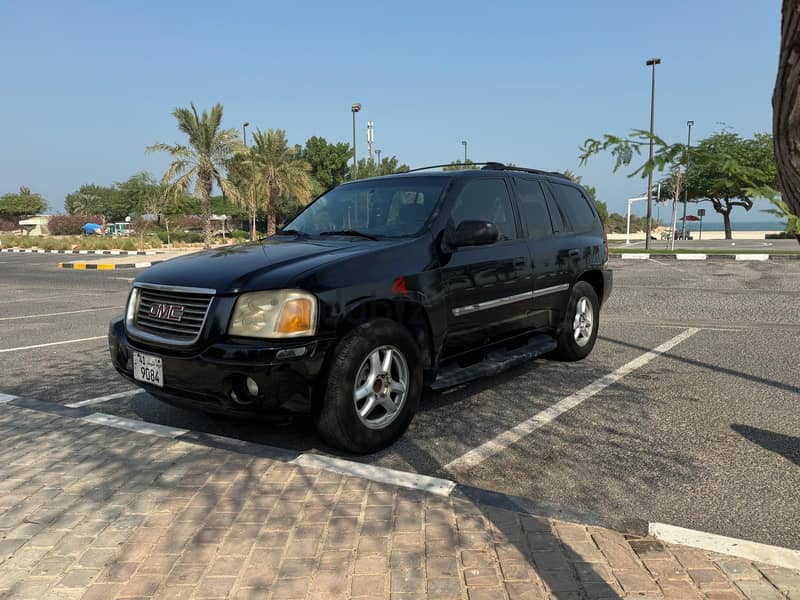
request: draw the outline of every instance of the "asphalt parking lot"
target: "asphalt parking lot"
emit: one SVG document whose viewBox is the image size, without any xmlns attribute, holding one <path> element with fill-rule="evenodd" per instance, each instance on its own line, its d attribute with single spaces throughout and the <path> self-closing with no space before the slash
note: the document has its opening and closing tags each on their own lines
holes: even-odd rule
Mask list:
<svg viewBox="0 0 800 600">
<path fill-rule="evenodd" d="M 386 467 L 452 479 L 460 483 L 625 519 L 656 521 L 800 550 L 800 383 L 797 342 L 800 331 L 800 262 L 693 262 L 615 261 L 615 290 L 601 317 L 601 337 L 591 357 L 575 365 L 540 359 L 500 375 L 438 393 L 429 392 L 406 437 L 390 449 L 358 460 Z M 98 412 L 225 436 L 294 451 L 330 453 L 317 438 L 308 419 L 285 421 L 232 421 L 174 408 L 135 390 L 112 370 L 106 348 L 106 327 L 111 316 L 121 312 L 134 271 L 59 271 L 59 256 L 0 253 L 0 393 L 68 405 L 113 396 L 89 405 Z"/>
</svg>

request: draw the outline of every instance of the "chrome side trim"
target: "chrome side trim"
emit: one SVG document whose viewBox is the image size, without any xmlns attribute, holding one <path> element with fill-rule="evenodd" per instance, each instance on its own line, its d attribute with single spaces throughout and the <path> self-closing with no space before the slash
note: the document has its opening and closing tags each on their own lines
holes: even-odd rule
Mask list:
<svg viewBox="0 0 800 600">
<path fill-rule="evenodd" d="M 531 299 L 535 296 L 533 292 L 524 292 L 519 294 L 508 296 L 487 301 L 476 304 L 453 308 L 451 313 L 455 316 L 461 316 L 475 312 L 489 309 L 520 301 Z"/>
<path fill-rule="evenodd" d="M 526 292 L 487 301 L 476 304 L 459 307 L 452 309 L 452 314 L 457 317 L 472 313 L 497 307 L 516 302 L 535 298 L 551 294 L 565 291 L 569 289 L 569 284 L 561 284 L 557 285 L 530 292 Z"/>
<path fill-rule="evenodd" d="M 533 297 L 539 297 L 568 290 L 570 286 L 567 283 L 540 289 L 533 292 Z"/>
</svg>

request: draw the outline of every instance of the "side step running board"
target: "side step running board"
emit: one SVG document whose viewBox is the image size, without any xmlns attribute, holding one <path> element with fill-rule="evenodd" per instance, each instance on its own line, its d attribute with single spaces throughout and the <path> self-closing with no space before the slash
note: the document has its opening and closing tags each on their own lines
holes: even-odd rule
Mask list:
<svg viewBox="0 0 800 600">
<path fill-rule="evenodd" d="M 435 380 L 431 383 L 430 388 L 434 390 L 439 390 L 468 382 L 480 378 L 497 374 L 556 349 L 557 343 L 552 337 L 541 334 L 533 336 L 527 345 L 511 350 L 495 350 L 488 353 L 485 359 L 473 365 L 466 367 L 450 366 L 440 370 Z"/>
</svg>

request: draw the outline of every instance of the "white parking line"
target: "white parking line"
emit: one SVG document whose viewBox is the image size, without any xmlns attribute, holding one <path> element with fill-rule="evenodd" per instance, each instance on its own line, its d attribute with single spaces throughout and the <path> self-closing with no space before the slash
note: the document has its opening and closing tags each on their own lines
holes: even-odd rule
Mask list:
<svg viewBox="0 0 800 600">
<path fill-rule="evenodd" d="M 85 400 L 72 403 L 66 404 L 67 407 L 74 408 L 98 404 L 112 400 L 136 395 L 141 393 L 145 393 L 144 389 L 136 389 L 128 390 L 121 392 Z"/>
<path fill-rule="evenodd" d="M 629 362 L 610 373 L 596 380 L 577 392 L 565 398 L 521 423 L 446 464 L 443 468 L 448 471 L 473 467 L 510 446 L 536 430 L 548 424 L 561 415 L 602 391 L 635 370 L 644 366 L 651 361 L 697 333 L 700 328 L 689 328 L 661 345 Z"/>
<path fill-rule="evenodd" d="M 121 310 L 119 306 L 110 306 L 104 307 L 60 312 L 41 314 L 30 315 L 10 317 L 0 317 L 0 321 L 18 320 L 36 318 L 58 316 L 91 312 L 114 309 Z"/>
<path fill-rule="evenodd" d="M 678 544 L 729 555 L 790 569 L 800 569 L 800 551 L 698 531 L 661 523 L 651 522 L 647 528 L 650 535 L 666 543 Z"/>
<path fill-rule="evenodd" d="M 161 437 L 174 438 L 189 432 L 189 430 L 120 417 L 103 413 L 93 413 L 85 417 L 81 417 L 83 421 L 149 435 L 153 435 Z"/>
<path fill-rule="evenodd" d="M 449 496 L 456 484 L 452 481 L 413 473 L 394 470 L 383 467 L 350 461 L 333 457 L 306 453 L 291 461 L 295 465 L 320 469 L 357 477 L 390 485 L 415 489 L 442 496 Z"/>
<path fill-rule="evenodd" d="M 5 353 L 41 348 L 66 344 L 107 339 L 106 334 L 101 336 L 98 336 L 68 340 L 61 341 L 20 347 L 12 348 L 0 349 L 0 354 Z"/>
</svg>

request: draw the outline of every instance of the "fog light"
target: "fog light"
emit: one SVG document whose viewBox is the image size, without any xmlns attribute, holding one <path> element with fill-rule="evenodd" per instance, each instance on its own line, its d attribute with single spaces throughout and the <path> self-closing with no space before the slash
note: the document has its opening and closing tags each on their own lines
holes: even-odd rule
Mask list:
<svg viewBox="0 0 800 600">
<path fill-rule="evenodd" d="M 259 387 L 255 380 L 247 376 L 246 381 L 246 386 L 248 391 L 250 395 L 255 397 L 259 395 Z"/>
</svg>

